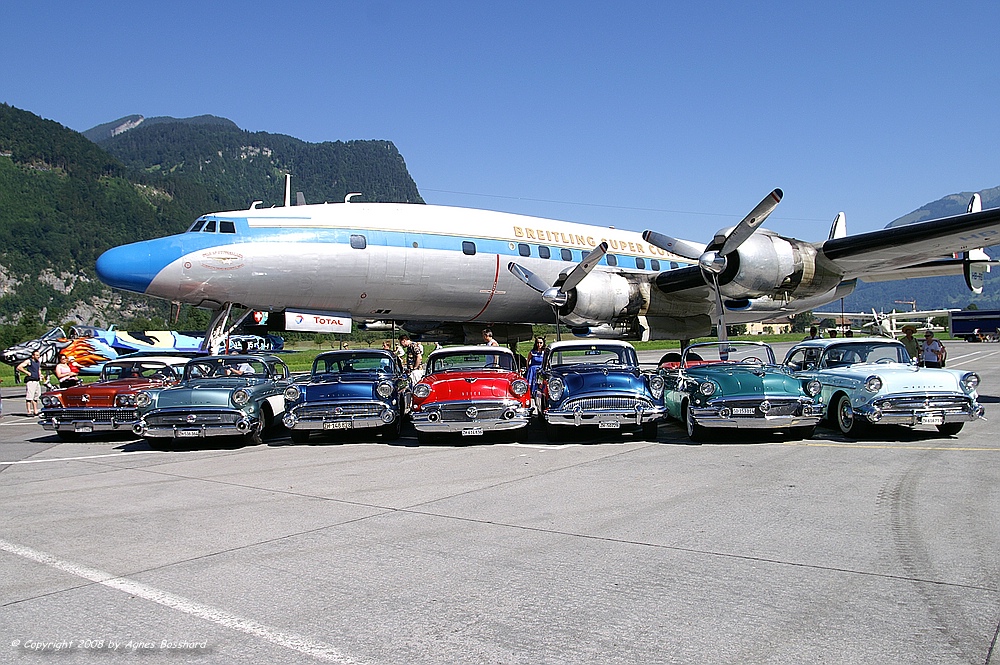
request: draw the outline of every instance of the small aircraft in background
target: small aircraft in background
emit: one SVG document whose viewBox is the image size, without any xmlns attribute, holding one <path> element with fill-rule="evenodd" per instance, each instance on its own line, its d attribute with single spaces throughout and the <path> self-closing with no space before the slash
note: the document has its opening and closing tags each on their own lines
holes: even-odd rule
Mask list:
<svg viewBox="0 0 1000 665">
<path fill-rule="evenodd" d="M 860 327 L 872 335 L 893 338 L 901 336 L 903 326 L 912 326 L 919 331 L 944 332 L 946 327 L 933 324 L 933 319 L 942 316 L 946 317 L 952 312 L 961 311 L 957 309 L 946 309 L 926 310 L 879 312 L 873 309 L 871 313 L 859 312 L 813 312 L 813 316 L 818 320 L 833 319 L 839 322 L 845 319 L 856 321 L 863 321 Z"/>
</svg>

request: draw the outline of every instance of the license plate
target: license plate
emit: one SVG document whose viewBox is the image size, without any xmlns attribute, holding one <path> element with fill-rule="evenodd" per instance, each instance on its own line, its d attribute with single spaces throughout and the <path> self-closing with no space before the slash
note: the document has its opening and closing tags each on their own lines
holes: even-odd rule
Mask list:
<svg viewBox="0 0 1000 665">
<path fill-rule="evenodd" d="M 755 415 L 757 409 L 746 407 L 734 407 L 732 410 L 732 414 L 735 415 L 750 416 Z"/>
<path fill-rule="evenodd" d="M 943 424 L 944 420 L 942 416 L 936 415 L 925 415 L 920 418 L 920 423 L 928 425 L 939 425 Z"/>
<path fill-rule="evenodd" d="M 353 425 L 352 421 L 339 421 L 335 422 L 325 422 L 322 427 L 326 430 L 336 430 L 351 429 Z"/>
<path fill-rule="evenodd" d="M 483 436 L 483 429 L 480 427 L 474 427 L 472 428 L 464 428 L 462 431 L 462 436 Z"/>
<path fill-rule="evenodd" d="M 74 431 L 77 433 L 93 433 L 93 426 L 90 424 L 74 424 Z"/>
<path fill-rule="evenodd" d="M 600 421 L 598 424 L 599 429 L 620 429 L 620 423 L 617 421 Z"/>
<path fill-rule="evenodd" d="M 202 434 L 200 430 L 192 429 L 184 429 L 182 430 L 177 430 L 175 435 L 179 438 L 189 438 L 198 437 Z"/>
</svg>

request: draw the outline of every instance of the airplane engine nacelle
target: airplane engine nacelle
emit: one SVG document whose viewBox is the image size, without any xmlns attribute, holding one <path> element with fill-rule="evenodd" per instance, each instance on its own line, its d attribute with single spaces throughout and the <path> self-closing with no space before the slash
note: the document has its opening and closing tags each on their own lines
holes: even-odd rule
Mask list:
<svg viewBox="0 0 1000 665">
<path fill-rule="evenodd" d="M 643 307 L 644 299 L 638 285 L 620 275 L 597 271 L 590 274 L 571 291 L 567 303 L 558 310 L 560 321 L 572 327 L 587 327 L 616 322 L 628 317 L 635 317 Z"/>
<path fill-rule="evenodd" d="M 796 298 L 812 296 L 829 291 L 840 283 L 842 276 L 838 273 L 827 269 L 818 263 L 816 249 L 809 243 L 783 237 L 760 228 L 756 233 L 745 241 L 736 252 L 729 255 L 729 262 L 719 279 L 721 295 L 730 299 L 742 299 L 783 294 Z"/>
</svg>

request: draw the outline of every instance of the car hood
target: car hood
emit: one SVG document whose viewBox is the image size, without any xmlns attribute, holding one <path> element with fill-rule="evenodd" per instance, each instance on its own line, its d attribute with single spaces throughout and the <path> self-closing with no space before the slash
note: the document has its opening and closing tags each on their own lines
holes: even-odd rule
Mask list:
<svg viewBox="0 0 1000 665">
<path fill-rule="evenodd" d="M 825 376 L 847 378 L 862 382 L 872 375 L 877 375 L 883 382 L 882 392 L 913 391 L 948 391 L 963 392 L 960 383 L 961 377 L 967 372 L 935 368 L 921 368 L 906 364 L 895 363 L 891 364 L 856 364 L 845 367 L 821 370 L 819 374 L 820 381 Z"/>
<path fill-rule="evenodd" d="M 687 375 L 700 381 L 711 380 L 718 384 L 721 389 L 721 394 L 728 397 L 741 395 L 770 396 L 804 395 L 803 381 L 778 368 L 733 366 L 726 368 L 699 368 L 686 370 Z"/>
<path fill-rule="evenodd" d="M 431 387 L 430 401 L 451 400 L 499 399 L 512 397 L 509 387 L 514 380 L 521 378 L 518 374 L 512 372 L 484 371 L 467 371 L 462 373 L 444 372 L 427 376 L 422 381 Z"/>
<path fill-rule="evenodd" d="M 262 381 L 240 377 L 222 377 L 210 379 L 200 379 L 160 390 L 156 393 L 155 408 L 167 408 L 181 406 L 231 406 L 231 396 L 234 391 L 241 388 L 245 388 L 253 392 Z"/>
<path fill-rule="evenodd" d="M 606 393 L 611 392 L 634 393 L 638 390 L 644 392 L 646 384 L 642 378 L 636 376 L 633 370 L 620 368 L 614 369 L 592 368 L 568 369 L 554 368 L 550 370 L 550 378 L 558 377 L 563 381 L 566 395 L 576 395 L 580 393 L 592 391 Z"/>
<path fill-rule="evenodd" d="M 117 395 L 134 393 L 143 390 L 160 387 L 165 382 L 156 380 L 134 378 L 136 379 L 123 379 L 98 383 L 78 385 L 74 387 L 50 391 L 50 394 L 58 394 L 63 405 L 69 407 L 115 407 L 115 399 Z"/>
<path fill-rule="evenodd" d="M 295 384 L 302 394 L 308 401 L 336 399 L 377 399 L 375 389 L 378 384 L 384 382 L 392 382 L 392 377 L 372 373 L 350 378 L 330 378 L 314 377 L 307 381 Z"/>
</svg>

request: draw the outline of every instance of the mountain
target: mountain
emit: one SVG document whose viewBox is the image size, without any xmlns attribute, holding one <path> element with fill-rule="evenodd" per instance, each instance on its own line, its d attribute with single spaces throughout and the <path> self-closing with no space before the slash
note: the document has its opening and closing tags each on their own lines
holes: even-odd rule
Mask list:
<svg viewBox="0 0 1000 665">
<path fill-rule="evenodd" d="M 150 184 L 177 178 L 209 188 L 219 200 L 214 210 L 244 208 L 260 198 L 267 204 L 282 203 L 285 173 L 291 173 L 293 190 L 303 192 L 307 202 L 342 201 L 349 192 L 361 192 L 360 201 L 424 203 L 396 147 L 389 141 L 360 141 L 309 143 L 286 135 L 244 131 L 230 121 L 212 116 L 185 119 L 157 118 L 142 121 L 142 116 L 130 116 L 89 130 L 84 135 L 100 135 L 99 145 L 126 165 L 142 173 Z"/>
<path fill-rule="evenodd" d="M 962 276 L 934 277 L 887 282 L 865 283 L 860 281 L 854 293 L 844 299 L 844 311 L 898 310 L 910 307 L 895 301 L 916 301 L 917 309 L 959 308 L 964 309 L 973 303 L 980 309 L 1000 309 L 1000 267 L 995 267 L 986 276 L 983 294 L 977 295 L 969 291 Z M 889 223 L 886 228 L 965 213 L 973 192 L 963 192 L 950 195 L 923 205 L 916 210 Z M 1000 207 L 1000 186 L 980 191 L 983 209 Z M 1000 247 L 987 248 L 987 253 L 994 258 L 1000 256 Z M 837 302 L 823 307 L 827 312 Z"/>
<path fill-rule="evenodd" d="M 97 257 L 109 247 L 184 231 L 196 217 L 207 212 L 244 208 L 256 199 L 280 205 L 284 194 L 283 172 L 292 171 L 296 190 L 306 192 L 311 201 L 342 200 L 347 190 L 364 192 L 368 201 L 423 202 L 395 146 L 389 141 L 358 141 L 311 144 L 287 136 L 245 132 L 228 120 L 211 116 L 183 119 L 132 116 L 88 130 L 89 135 L 101 137 L 108 149 L 63 126 L 7 104 L 0 104 L 0 348 L 67 321 L 98 325 L 121 324 L 135 318 L 167 318 L 169 304 L 112 290 L 97 281 L 94 267 Z"/>
</svg>

